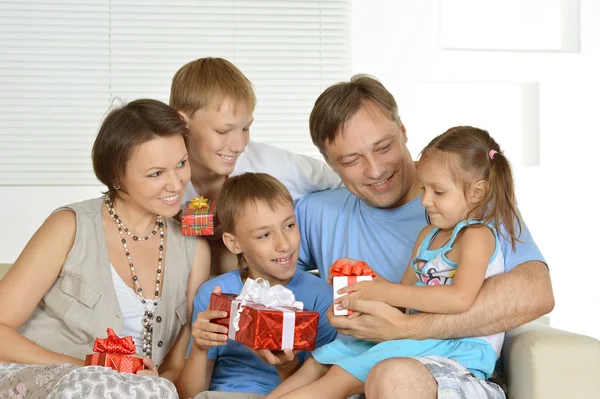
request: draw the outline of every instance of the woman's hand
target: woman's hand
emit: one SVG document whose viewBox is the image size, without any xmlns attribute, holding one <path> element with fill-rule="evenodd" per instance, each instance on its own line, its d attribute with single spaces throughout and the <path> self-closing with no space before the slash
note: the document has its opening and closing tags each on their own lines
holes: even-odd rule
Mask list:
<svg viewBox="0 0 600 399">
<path fill-rule="evenodd" d="M 149 376 L 154 376 L 158 377 L 159 375 L 158 369 L 151 358 L 143 358 L 143 363 L 146 369 L 138 370 L 136 374 L 140 375 Z"/>
</svg>

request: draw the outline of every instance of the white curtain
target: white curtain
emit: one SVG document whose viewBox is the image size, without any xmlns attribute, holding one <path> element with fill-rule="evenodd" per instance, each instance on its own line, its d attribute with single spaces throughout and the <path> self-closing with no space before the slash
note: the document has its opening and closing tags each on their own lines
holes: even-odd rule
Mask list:
<svg viewBox="0 0 600 399">
<path fill-rule="evenodd" d="M 195 58 L 211 56 L 227 58 L 239 67 L 253 83 L 257 93 L 258 103 L 251 135 L 254 140 L 267 142 L 293 151 L 317 156 L 308 134 L 308 116 L 316 98 L 324 88 L 335 82 L 350 78 L 350 0 L 256 0 L 223 1 L 187 0 L 85 0 L 24 0 L 12 1 L 0 0 L 0 175 L 0 185 L 91 185 L 97 183 L 91 168 L 91 147 L 99 125 L 115 98 L 127 101 L 144 97 L 168 101 L 171 78 L 179 67 Z"/>
</svg>

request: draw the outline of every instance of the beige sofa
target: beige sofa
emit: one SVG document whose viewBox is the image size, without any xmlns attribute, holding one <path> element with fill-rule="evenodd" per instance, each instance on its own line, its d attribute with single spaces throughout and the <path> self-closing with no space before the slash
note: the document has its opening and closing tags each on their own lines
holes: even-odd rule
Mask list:
<svg viewBox="0 0 600 399">
<path fill-rule="evenodd" d="M 600 341 L 593 338 L 556 329 L 549 326 L 547 318 L 543 318 L 515 329 L 507 333 L 503 353 L 504 368 L 508 383 L 509 399 L 585 399 L 600 398 Z M 0 265 L 0 279 L 5 273 L 10 265 Z"/>
<path fill-rule="evenodd" d="M 503 362 L 508 384 L 509 399 L 585 399 L 600 398 L 600 341 L 593 338 L 556 329 L 549 326 L 547 318 L 543 318 L 507 332 L 503 351 Z"/>
</svg>

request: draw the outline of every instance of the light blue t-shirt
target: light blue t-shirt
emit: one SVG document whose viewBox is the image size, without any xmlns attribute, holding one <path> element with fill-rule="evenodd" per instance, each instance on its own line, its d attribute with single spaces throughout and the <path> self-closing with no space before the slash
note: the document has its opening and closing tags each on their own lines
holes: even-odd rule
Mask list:
<svg viewBox="0 0 600 399">
<path fill-rule="evenodd" d="M 209 388 L 211 391 L 240 392 L 262 394 L 266 395 L 282 382 L 274 367 L 269 365 L 256 356 L 245 346 L 233 340 L 229 340 L 226 346 L 211 347 L 208 352 L 208 359 L 216 361 Z M 316 311 L 320 313 L 316 348 L 335 340 L 337 332 L 329 323 L 326 315 L 326 311 L 332 303 L 332 288 L 323 280 L 299 269 L 286 287 L 293 291 L 297 301 L 302 301 L 306 310 Z M 223 293 L 239 294 L 243 286 L 239 272 L 236 270 L 207 281 L 199 289 L 194 299 L 193 320 L 196 320 L 198 313 L 205 311 L 208 307 L 211 293 L 216 286 L 221 287 Z M 297 354 L 301 364 L 310 352 L 304 351 Z"/>
<path fill-rule="evenodd" d="M 318 269 L 322 277 L 326 278 L 331 265 L 339 258 L 351 258 L 364 261 L 373 268 L 376 273 L 393 282 L 400 282 L 406 268 L 410 261 L 413 248 L 420 231 L 427 225 L 426 213 L 418 197 L 412 201 L 399 207 L 388 209 L 376 208 L 368 205 L 345 188 L 341 188 L 309 194 L 301 198 L 294 207 L 301 236 L 301 246 L 298 267 L 307 270 Z M 500 240 L 505 258 L 505 272 L 526 261 L 538 260 L 544 262 L 544 258 L 534 242 L 526 226 L 524 226 L 514 252 L 509 241 L 500 236 Z"/>
</svg>

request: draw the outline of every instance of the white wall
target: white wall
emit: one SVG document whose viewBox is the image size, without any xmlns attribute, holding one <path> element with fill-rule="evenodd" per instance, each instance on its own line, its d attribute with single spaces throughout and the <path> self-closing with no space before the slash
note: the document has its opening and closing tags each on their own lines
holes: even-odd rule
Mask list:
<svg viewBox="0 0 600 399">
<path fill-rule="evenodd" d="M 520 207 L 536 241 L 549 263 L 557 304 L 549 319 L 554 326 L 600 338 L 597 304 L 600 300 L 596 277 L 600 262 L 595 255 L 597 228 L 600 224 L 599 199 L 594 195 L 599 179 L 598 94 L 600 90 L 600 2 L 593 0 L 513 0 L 482 3 L 478 0 L 417 1 L 407 0 L 354 0 L 353 5 L 353 73 L 372 73 L 396 96 L 401 116 L 408 129 L 410 147 L 414 157 L 429 140 L 453 125 L 468 124 L 486 128 L 504 147 L 514 166 Z"/>
<path fill-rule="evenodd" d="M 600 2 L 591 0 L 515 0 L 499 2 L 510 11 L 520 3 L 529 5 L 527 12 L 541 11 L 535 29 L 507 21 L 503 24 L 512 36 L 486 36 L 481 33 L 487 23 L 463 24 L 467 35 L 442 18 L 440 4 L 449 4 L 443 15 L 452 15 L 453 7 L 465 7 L 466 0 L 437 1 L 389 0 L 354 0 L 353 5 L 353 71 L 374 74 L 394 93 L 398 101 L 401 115 L 408 128 L 411 151 L 415 156 L 427 141 L 455 123 L 472 124 L 487 128 L 505 147 L 515 167 L 521 209 L 536 240 L 550 265 L 557 303 L 550 320 L 553 326 L 600 337 L 600 327 L 596 318 L 600 292 L 596 287 L 596 270 L 600 265 L 593 251 L 596 244 L 596 227 L 600 225 L 599 200 L 593 193 L 597 192 L 599 148 L 597 124 L 600 59 Z M 0 203 L 4 212 L 3 227 L 0 231 L 0 263 L 13 263 L 29 238 L 53 209 L 64 204 L 99 195 L 101 187 L 5 187 L 0 187 Z M 442 48 L 480 47 L 487 42 L 494 51 L 451 50 Z M 497 21 L 488 17 L 491 33 L 498 32 Z M 514 40 L 516 27 L 524 39 L 522 43 Z M 546 33 L 542 36 L 529 34 L 536 29 Z M 478 16 L 466 13 L 474 22 Z"/>
</svg>

